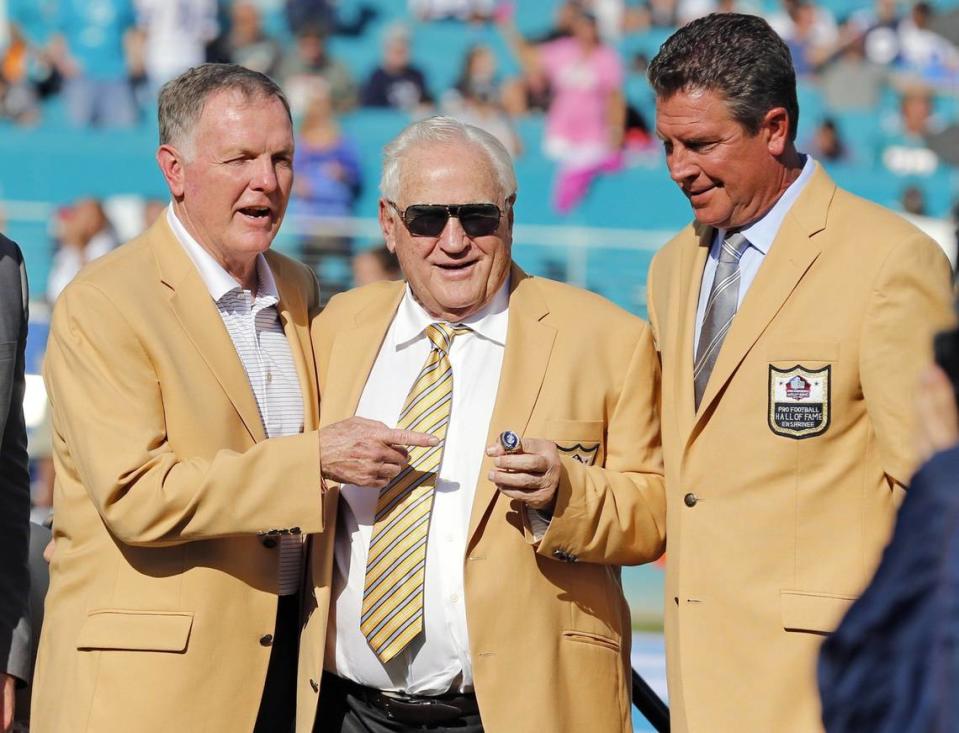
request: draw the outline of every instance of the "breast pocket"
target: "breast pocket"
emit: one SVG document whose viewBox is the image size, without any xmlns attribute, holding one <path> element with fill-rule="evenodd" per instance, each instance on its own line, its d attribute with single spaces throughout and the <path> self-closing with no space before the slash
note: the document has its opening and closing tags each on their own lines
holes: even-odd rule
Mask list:
<svg viewBox="0 0 959 733">
<path fill-rule="evenodd" d="M 832 367 L 839 359 L 839 343 L 834 341 L 797 341 L 769 345 L 766 351 L 768 362 L 768 424 L 771 431 L 778 436 L 797 440 L 820 436 L 828 430 L 831 422 L 832 396 Z"/>
<path fill-rule="evenodd" d="M 555 419 L 546 421 L 546 433 L 545 438 L 555 443 L 561 455 L 570 458 L 586 465 L 603 465 L 605 458 L 605 450 L 604 441 L 605 423 L 601 421 L 590 421 Z"/>
</svg>

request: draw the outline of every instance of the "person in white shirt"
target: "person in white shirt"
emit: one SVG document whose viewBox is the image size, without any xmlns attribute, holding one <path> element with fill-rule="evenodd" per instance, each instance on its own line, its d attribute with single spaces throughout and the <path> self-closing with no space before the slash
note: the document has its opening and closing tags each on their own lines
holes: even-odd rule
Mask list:
<svg viewBox="0 0 959 733">
<path fill-rule="evenodd" d="M 654 560 L 663 548 L 663 488 L 657 413 L 658 375 L 650 331 L 644 322 L 594 294 L 524 273 L 510 258 L 517 184 L 508 152 L 491 134 L 451 118 L 437 117 L 413 124 L 386 147 L 379 218 L 387 246 L 398 255 L 406 282 L 378 283 L 334 297 L 313 328 L 321 397 L 321 426 L 356 415 L 400 429 L 430 432 L 442 440 L 438 449 L 410 449 L 410 468 L 378 493 L 348 481 L 339 487 L 336 538 L 319 537 L 312 554 L 316 604 L 304 638 L 325 636 L 325 648 L 316 648 L 305 665 L 321 695 L 315 731 L 416 730 L 507 733 L 540 730 L 552 733 L 631 730 L 628 667 L 631 628 L 616 565 Z"/>
</svg>

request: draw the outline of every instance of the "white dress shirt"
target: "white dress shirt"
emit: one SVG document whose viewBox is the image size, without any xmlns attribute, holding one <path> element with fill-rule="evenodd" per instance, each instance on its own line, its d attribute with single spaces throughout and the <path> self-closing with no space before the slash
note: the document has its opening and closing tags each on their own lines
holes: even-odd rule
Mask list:
<svg viewBox="0 0 959 733">
<path fill-rule="evenodd" d="M 257 258 L 257 295 L 243 288 L 186 230 L 170 206 L 167 210 L 167 222 L 194 264 L 214 301 L 250 382 L 267 437 L 274 437 L 302 433 L 304 424 L 303 397 L 290 346 L 280 322 L 277 307 L 279 296 L 274 277 L 266 260 L 261 253 Z M 279 591 L 282 596 L 298 592 L 303 563 L 302 536 L 281 535 L 278 555 Z"/>
<path fill-rule="evenodd" d="M 737 309 L 742 305 L 743 299 L 775 239 L 788 212 L 810 179 L 815 167 L 812 157 L 807 155 L 803 168 L 798 178 L 790 184 L 771 209 L 748 227 L 740 230 L 749 243 L 740 260 L 740 282 Z M 696 317 L 693 347 L 697 352 L 707 301 L 713 284 L 722 242 L 726 234 L 726 229 L 717 229 L 714 237 L 706 264 L 704 269 Z"/>
<path fill-rule="evenodd" d="M 424 596 L 424 633 L 385 666 L 373 653 L 359 626 L 372 527 L 379 491 L 347 484 L 341 488 L 336 539 L 332 619 L 328 627 L 327 668 L 340 676 L 373 688 L 417 694 L 441 694 L 451 690 L 466 691 L 473 689 L 464 598 L 463 569 L 469 521 L 499 381 L 508 325 L 508 282 L 485 308 L 461 322 L 472 331 L 455 337 L 449 356 L 453 372 L 451 420 L 435 490 L 428 536 Z M 356 414 L 395 427 L 407 394 L 427 359 L 431 346 L 424 329 L 435 320 L 417 303 L 408 287 L 388 330 L 359 401 Z"/>
</svg>

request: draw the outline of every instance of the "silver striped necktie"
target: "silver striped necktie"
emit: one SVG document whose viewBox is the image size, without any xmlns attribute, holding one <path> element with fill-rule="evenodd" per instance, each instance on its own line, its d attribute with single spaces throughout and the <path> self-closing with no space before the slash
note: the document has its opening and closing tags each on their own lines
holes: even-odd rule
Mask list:
<svg viewBox="0 0 959 733">
<path fill-rule="evenodd" d="M 738 305 L 741 273 L 740 268 L 741 257 L 750 244 L 742 233 L 736 232 L 727 237 L 723 242 L 713 282 L 706 305 L 694 366 L 695 407 L 698 409 L 722 344 L 735 316 Z"/>
</svg>

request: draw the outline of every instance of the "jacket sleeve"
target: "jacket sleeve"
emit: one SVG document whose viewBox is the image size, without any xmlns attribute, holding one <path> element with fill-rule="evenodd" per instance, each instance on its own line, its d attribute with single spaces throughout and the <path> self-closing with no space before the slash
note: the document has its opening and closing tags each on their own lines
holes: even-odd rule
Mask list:
<svg viewBox="0 0 959 733">
<path fill-rule="evenodd" d="M 116 305 L 92 283 L 74 283 L 64 292 L 55 309 L 45 364 L 45 380 L 53 409 L 55 440 L 65 445 L 78 478 L 110 531 L 123 543 L 140 546 L 161 545 L 296 527 L 306 534 L 324 529 L 318 435 L 316 431 L 264 440 L 241 452 L 224 448 L 208 457 L 180 458 L 168 443 L 163 401 L 163 387 L 143 343 Z"/>
<path fill-rule="evenodd" d="M 876 434 L 883 468 L 892 483 L 907 486 L 915 467 L 915 399 L 920 371 L 932 361 L 932 335 L 951 323 L 951 272 L 949 263 L 939 247 L 927 237 L 918 234 L 901 243 L 887 255 L 872 289 L 861 336 L 860 367 L 861 383 L 869 417 Z"/>
<path fill-rule="evenodd" d="M 562 470 L 553 517 L 536 550 L 541 554 L 555 558 L 622 565 L 645 563 L 657 559 L 665 549 L 665 490 L 658 411 L 659 367 L 649 327 L 644 324 L 634 348 L 619 394 L 606 425 L 606 457 L 603 466 L 590 466 L 562 456 Z"/>
</svg>

